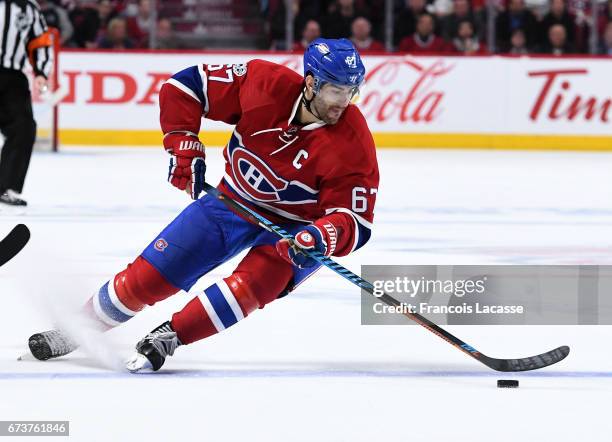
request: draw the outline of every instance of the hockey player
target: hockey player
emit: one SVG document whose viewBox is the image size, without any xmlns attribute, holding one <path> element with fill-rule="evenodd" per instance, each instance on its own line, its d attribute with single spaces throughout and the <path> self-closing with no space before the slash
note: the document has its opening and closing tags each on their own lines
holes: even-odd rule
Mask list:
<svg viewBox="0 0 612 442">
<path fill-rule="evenodd" d="M 326 255 L 344 256 L 362 247 L 370 237 L 379 176 L 374 143 L 363 115 L 351 102 L 357 95 L 364 79 L 365 69 L 358 53 L 348 40 L 316 39 L 304 53 L 304 77 L 284 66 L 255 59 L 245 64 L 225 65 L 202 64 L 180 71 L 165 83 L 160 92 L 160 116 L 164 147 L 171 156 L 168 180 L 177 188 L 188 191 L 195 200 L 155 238 L 137 259 L 103 285 L 88 302 L 89 315 L 103 328 L 108 329 L 127 321 L 148 305 L 153 305 L 182 290 L 188 291 L 199 278 L 245 249 L 250 249 L 231 275 L 216 282 L 192 299 L 184 308 L 144 337 L 127 363 L 129 371 L 158 370 L 177 347 L 198 341 L 230 327 L 257 309 L 287 294 L 318 269 L 319 264 L 300 251 L 314 249 Z M 205 180 L 204 147 L 198 137 L 202 116 L 235 125 L 233 133 L 223 152 L 226 163 L 224 177 L 218 185 L 219 190 L 272 220 L 294 235 L 296 241 L 279 240 L 272 234 L 233 213 L 220 201 L 207 195 L 197 199 Z M 45 359 L 66 354 L 76 347 L 60 330 L 36 334 L 30 338 L 30 347 L 36 358 Z"/>
</svg>

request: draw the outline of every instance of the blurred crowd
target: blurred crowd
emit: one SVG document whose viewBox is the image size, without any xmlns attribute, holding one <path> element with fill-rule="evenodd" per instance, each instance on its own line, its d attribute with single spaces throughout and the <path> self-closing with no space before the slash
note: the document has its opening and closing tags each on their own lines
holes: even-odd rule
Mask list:
<svg viewBox="0 0 612 442">
<path fill-rule="evenodd" d="M 612 0 L 602 0 L 599 4 L 597 24 L 591 22 L 591 3 L 583 0 L 523 0 L 495 0 L 492 18 L 495 53 L 526 54 L 535 53 L 561 55 L 565 54 L 588 53 L 591 29 L 596 28 L 600 37 L 598 53 L 612 56 Z M 404 53 L 487 54 L 489 50 L 486 43 L 489 15 L 487 0 L 394 0 L 393 51 Z M 347 37 L 363 52 L 384 50 L 385 32 L 385 0 L 292 0 L 294 19 L 295 42 L 293 50 L 300 51 L 311 41 L 319 36 L 332 38 Z M 284 49 L 286 3 L 282 0 L 266 0 L 263 5 L 268 19 L 271 49 Z"/>
<path fill-rule="evenodd" d="M 183 49 L 185 45 L 179 36 L 175 33 L 172 21 L 168 17 L 160 16 L 155 20 L 151 20 L 153 2 L 149 0 L 104 0 L 90 1 L 68 0 L 37 0 L 48 25 L 59 29 L 62 47 L 86 48 L 91 49 L 120 49 L 149 48 L 149 38 L 151 23 L 155 23 L 156 45 L 151 49 Z"/>
<path fill-rule="evenodd" d="M 600 0 L 597 23 L 591 23 L 591 2 L 583 0 L 495 0 L 494 16 L 490 18 L 486 0 L 394 0 L 393 51 L 418 54 L 488 54 L 487 33 L 490 24 L 494 25 L 494 45 L 496 53 L 524 54 L 537 53 L 558 55 L 588 53 L 591 29 L 597 29 L 599 37 L 598 54 L 612 55 L 612 0 Z M 152 19 L 153 0 L 38 0 L 48 24 L 60 30 L 63 47 L 114 49 L 148 48 L 155 49 L 181 49 L 186 47 L 175 27 L 174 19 L 163 16 L 163 2 L 156 2 L 161 12 Z M 349 37 L 361 52 L 385 52 L 385 0 L 290 0 L 258 0 L 271 49 L 301 51 L 313 40 L 320 36 L 330 38 Z M 292 48 L 285 48 L 286 3 L 291 5 L 293 14 L 294 44 Z M 151 25 L 155 26 L 155 44 L 150 48 Z M 180 4 L 194 0 L 174 0 Z"/>
</svg>

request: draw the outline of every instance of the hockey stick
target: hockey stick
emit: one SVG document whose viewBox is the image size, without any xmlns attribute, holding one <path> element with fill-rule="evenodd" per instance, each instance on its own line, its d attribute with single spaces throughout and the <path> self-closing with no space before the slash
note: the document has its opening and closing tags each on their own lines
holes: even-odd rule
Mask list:
<svg viewBox="0 0 612 442">
<path fill-rule="evenodd" d="M 30 238 L 30 230 L 23 224 L 17 224 L 0 243 L 0 266 L 3 265 L 14 257 L 25 247 Z"/>
<path fill-rule="evenodd" d="M 562 346 L 542 354 L 530 357 L 514 359 L 498 359 L 487 356 L 426 318 L 416 313 L 404 312 L 405 308 L 401 310 L 405 316 L 422 326 L 493 370 L 505 372 L 515 372 L 532 370 L 542 368 L 556 363 L 562 360 L 568 355 L 570 350 L 568 346 Z M 204 183 L 204 191 L 221 201 L 235 211 L 261 227 L 285 239 L 293 240 L 293 236 L 278 226 L 239 202 L 232 199 L 207 183 Z M 331 259 L 316 251 L 305 251 L 304 253 L 374 296 L 374 289 L 373 285 Z M 401 307 L 401 302 L 386 294 L 376 297 L 390 306 Z"/>
</svg>

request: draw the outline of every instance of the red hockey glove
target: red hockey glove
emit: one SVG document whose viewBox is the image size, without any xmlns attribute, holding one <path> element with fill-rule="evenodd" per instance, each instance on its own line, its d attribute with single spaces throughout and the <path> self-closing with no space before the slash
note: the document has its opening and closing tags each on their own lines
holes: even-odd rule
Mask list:
<svg viewBox="0 0 612 442">
<path fill-rule="evenodd" d="M 285 239 L 279 240 L 276 244 L 276 249 L 281 257 L 291 264 L 301 268 L 316 266 L 317 261 L 303 253 L 303 251 L 317 251 L 326 256 L 330 255 L 331 251 L 328 245 L 330 242 L 330 237 L 326 231 L 313 224 L 308 226 L 303 230 L 296 234 L 294 241 Z"/>
<path fill-rule="evenodd" d="M 168 132 L 164 137 L 163 143 L 166 151 L 172 155 L 170 162 L 168 177 L 168 181 L 174 186 L 181 190 L 185 190 L 189 183 L 191 187 L 190 192 L 192 199 L 196 200 L 203 189 L 206 168 L 205 163 L 205 148 L 198 138 L 196 134 L 186 131 Z"/>
</svg>

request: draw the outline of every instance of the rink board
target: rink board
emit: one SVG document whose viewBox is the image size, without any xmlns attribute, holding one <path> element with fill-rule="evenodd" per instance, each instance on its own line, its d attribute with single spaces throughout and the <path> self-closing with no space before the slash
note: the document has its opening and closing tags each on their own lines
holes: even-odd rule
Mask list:
<svg viewBox="0 0 612 442">
<path fill-rule="evenodd" d="M 612 60 L 608 58 L 444 57 L 372 56 L 363 57 L 368 71 L 365 88 L 359 105 L 373 133 L 378 147 L 411 147 L 612 150 L 612 94 L 608 82 L 612 75 Z M 223 53 L 200 53 L 94 52 L 64 51 L 60 64 L 60 81 L 68 93 L 60 107 L 60 139 L 63 144 L 151 145 L 160 143 L 158 100 L 159 88 L 172 73 L 197 63 L 226 64 L 244 63 L 254 58 L 264 58 L 302 72 L 302 60 L 299 55 L 265 52 Z M 224 123 L 206 120 L 202 127 L 203 138 L 208 145 L 224 145 L 232 128 Z"/>
</svg>

